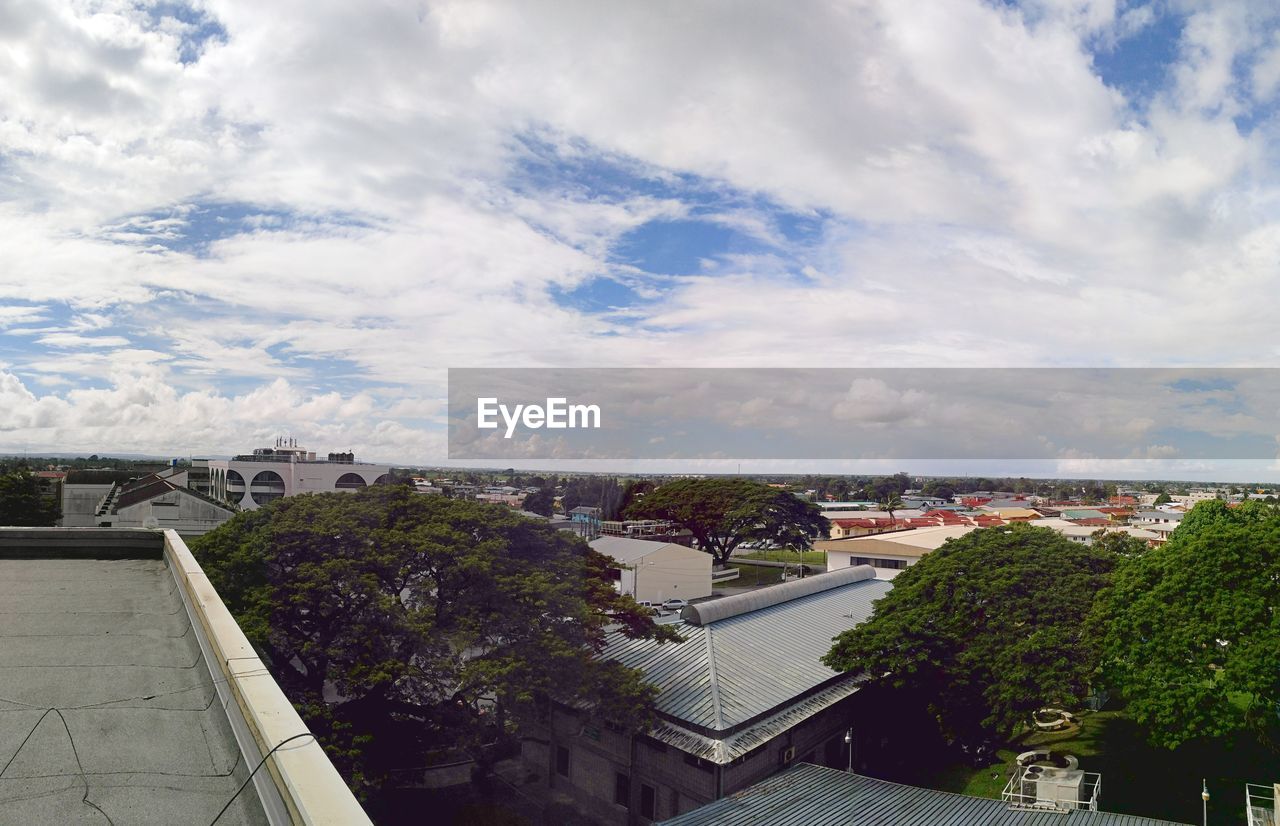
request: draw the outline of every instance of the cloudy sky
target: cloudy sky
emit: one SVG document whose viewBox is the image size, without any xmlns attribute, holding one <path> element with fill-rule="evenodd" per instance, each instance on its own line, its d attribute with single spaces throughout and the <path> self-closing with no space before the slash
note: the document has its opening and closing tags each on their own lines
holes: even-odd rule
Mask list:
<svg viewBox="0 0 1280 826">
<path fill-rule="evenodd" d="M 1280 352 L 1280 121 L 1280 23 L 1270 2 L 1024 2 L 854 0 L 650 2 L 117 2 L 7 0 L 0 20 L 0 451 L 65 451 L 208 455 L 243 451 L 288 433 L 319 452 L 349 448 L 366 458 L 430 463 L 445 458 L 445 368 L 499 366 L 1272 366 Z"/>
</svg>

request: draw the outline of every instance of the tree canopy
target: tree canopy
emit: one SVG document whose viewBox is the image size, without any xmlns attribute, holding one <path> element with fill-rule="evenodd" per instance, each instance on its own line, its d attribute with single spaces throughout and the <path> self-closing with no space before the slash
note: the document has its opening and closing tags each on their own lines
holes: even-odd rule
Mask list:
<svg viewBox="0 0 1280 826">
<path fill-rule="evenodd" d="M 1252 730 L 1264 740 L 1276 743 L 1277 706 L 1280 702 L 1280 593 L 1280 515 L 1267 506 L 1251 502 L 1232 509 L 1219 500 L 1196 504 L 1165 545 L 1125 561 L 1117 570 L 1113 584 L 1099 601 L 1097 623 L 1105 628 L 1103 672 L 1108 682 L 1123 691 L 1130 712 L 1143 727 L 1154 744 L 1172 748 L 1190 739 Z"/>
<path fill-rule="evenodd" d="M 15 526 L 30 527 L 55 525 L 61 514 L 61 503 L 51 498 L 45 497 L 41 492 L 38 478 L 23 466 L 9 469 L 0 468 L 0 526 Z"/>
<path fill-rule="evenodd" d="M 1096 595 L 1105 584 L 1115 561 L 1115 555 L 1067 540 L 1051 529 L 1015 524 L 1008 527 L 981 529 L 951 540 L 896 576 L 893 589 L 876 604 L 872 619 L 839 635 L 823 662 L 836 670 L 865 672 L 898 687 L 930 697 L 930 709 L 945 738 L 966 745 L 978 745 L 1010 734 L 1038 708 L 1083 700 L 1098 659 L 1096 638 L 1084 627 Z"/>
<path fill-rule="evenodd" d="M 553 514 L 555 505 L 555 496 L 553 491 L 545 488 L 529 493 L 522 502 L 522 509 L 530 512 L 549 517 Z"/>
<path fill-rule="evenodd" d="M 349 492 L 282 498 L 259 510 L 243 513 L 191 545 L 209 577 L 275 676 L 356 789 L 377 785 L 392 769 L 420 765 L 425 749 L 456 747 L 480 753 L 479 745 L 494 733 L 491 701 L 517 721 L 545 712 L 547 698 L 560 697 L 595 706 L 600 715 L 626 725 L 642 725 L 654 692 L 634 671 L 593 656 L 604 644 L 605 625 L 617 621 L 629 636 L 668 637 L 630 599 L 615 593 L 605 559 L 580 540 L 502 507 L 418 494 L 403 486 L 380 486 Z M 337 705 L 324 702 L 326 689 L 344 698 Z"/>
<path fill-rule="evenodd" d="M 788 492 L 759 482 L 738 478 L 680 479 L 664 484 L 633 502 L 626 514 L 629 518 L 667 519 L 690 531 L 700 549 L 712 555 L 718 563 L 726 563 L 736 546 L 748 541 L 769 540 L 784 546 L 807 547 L 814 536 L 827 536 L 828 526 L 818 507 Z"/>
</svg>

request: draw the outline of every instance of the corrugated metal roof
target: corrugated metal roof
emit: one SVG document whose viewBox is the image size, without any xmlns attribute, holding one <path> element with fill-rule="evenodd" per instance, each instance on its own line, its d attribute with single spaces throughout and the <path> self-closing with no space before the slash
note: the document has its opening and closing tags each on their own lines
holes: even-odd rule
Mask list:
<svg viewBox="0 0 1280 826">
<path fill-rule="evenodd" d="M 1076 811 L 1068 813 L 1016 810 L 1001 801 L 913 787 L 808 764 L 800 765 L 693 811 L 664 822 L 661 826 L 710 826 L 717 823 L 738 826 L 900 826 L 907 823 L 934 826 L 1187 826 L 1167 821 L 1102 812 Z"/>
<path fill-rule="evenodd" d="M 831 648 L 833 637 L 871 617 L 873 602 L 888 593 L 892 583 L 870 578 L 698 626 L 683 624 L 676 627 L 684 641 L 659 644 L 649 640 L 629 640 L 621 634 L 610 635 L 603 656 L 643 671 L 647 680 L 661 688 L 656 705 L 659 713 L 675 724 L 688 724 L 718 739 L 765 716 L 782 712 L 785 706 L 841 677 L 819 661 Z"/>
</svg>

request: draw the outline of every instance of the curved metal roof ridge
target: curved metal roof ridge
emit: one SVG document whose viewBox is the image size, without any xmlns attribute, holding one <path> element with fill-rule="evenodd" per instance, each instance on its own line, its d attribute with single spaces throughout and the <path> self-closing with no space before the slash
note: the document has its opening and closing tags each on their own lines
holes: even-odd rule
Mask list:
<svg viewBox="0 0 1280 826">
<path fill-rule="evenodd" d="M 857 565 L 758 590 L 685 607 L 681 613 L 681 619 L 687 624 L 700 626 L 776 605 L 845 585 L 875 578 L 875 569 L 868 565 Z"/>
</svg>

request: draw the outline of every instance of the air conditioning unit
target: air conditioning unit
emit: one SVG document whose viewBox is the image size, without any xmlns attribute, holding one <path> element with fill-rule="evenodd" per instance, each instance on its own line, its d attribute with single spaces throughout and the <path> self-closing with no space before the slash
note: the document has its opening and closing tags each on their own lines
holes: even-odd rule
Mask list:
<svg viewBox="0 0 1280 826">
<path fill-rule="evenodd" d="M 795 746 L 789 746 L 779 751 L 780 763 L 785 766 L 794 761 L 795 755 Z"/>
</svg>

